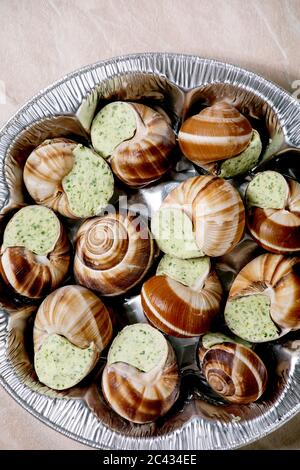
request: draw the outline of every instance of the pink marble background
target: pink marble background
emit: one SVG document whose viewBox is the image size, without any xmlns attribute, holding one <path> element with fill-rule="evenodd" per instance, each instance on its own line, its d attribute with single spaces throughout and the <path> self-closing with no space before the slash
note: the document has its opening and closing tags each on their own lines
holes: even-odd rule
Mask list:
<svg viewBox="0 0 300 470">
<path fill-rule="evenodd" d="M 300 0 L 97 0 L 0 0 L 0 127 L 4 124 L 21 105 L 39 91 L 64 75 L 84 65 L 121 54 L 156 51 L 189 53 L 230 62 L 257 72 L 274 81 L 291 92 L 300 88 Z M 79 449 L 85 447 L 61 435 L 41 423 L 18 405 L 4 390 L 0 388 L 0 449 Z M 248 447 L 252 449 L 300 449 L 300 414 L 281 429 Z"/>
</svg>

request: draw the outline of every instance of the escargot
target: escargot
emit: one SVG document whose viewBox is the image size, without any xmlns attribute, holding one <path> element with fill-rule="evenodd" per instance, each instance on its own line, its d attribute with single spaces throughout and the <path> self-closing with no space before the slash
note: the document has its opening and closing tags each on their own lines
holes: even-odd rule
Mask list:
<svg viewBox="0 0 300 470">
<path fill-rule="evenodd" d="M 112 325 L 108 311 L 100 299 L 86 288 L 74 285 L 69 285 L 60 288 L 48 295 L 39 307 L 35 320 L 33 333 L 34 345 L 34 367 L 40 382 L 55 390 L 62 390 L 72 387 L 84 379 L 97 363 L 101 353 L 111 340 L 112 334 Z"/>
<path fill-rule="evenodd" d="M 216 273 L 212 270 L 210 260 L 206 257 L 184 260 L 165 255 L 159 263 L 156 274 L 143 284 L 141 295 L 142 306 L 145 314 L 151 323 L 166 334 L 179 337 L 193 337 L 204 333 L 208 331 L 214 318 L 220 311 L 222 288 Z"/>
<path fill-rule="evenodd" d="M 77 282 L 106 296 L 113 296 L 123 294 L 140 282 L 152 264 L 154 255 L 154 242 L 147 225 L 137 216 L 131 213 L 124 214 L 118 213 L 86 220 L 79 229 L 76 238 L 76 249 L 74 263 L 74 274 Z"/>
<path fill-rule="evenodd" d="M 263 342 L 276 339 L 291 330 L 300 329 L 300 258 L 273 254 L 265 254 L 256 258 L 249 263 L 240 271 L 232 285 L 225 309 L 225 320 L 229 329 L 239 337 L 252 342 Z"/>
<path fill-rule="evenodd" d="M 265 171 L 257 174 L 249 184 L 246 191 L 247 223 L 250 233 L 256 242 L 268 251 L 275 253 L 286 254 L 291 254 L 300 252 L 300 184 L 292 179 L 286 179 L 279 173 L 272 171 Z"/>
<path fill-rule="evenodd" d="M 225 178 L 230 178 L 248 171 L 255 166 L 258 161 L 262 148 L 261 140 L 258 132 L 253 129 L 247 118 L 243 115 L 232 105 L 224 101 L 220 101 L 209 107 L 205 108 L 199 113 L 189 118 L 182 124 L 178 138 L 180 147 L 184 155 L 190 160 L 196 164 L 204 167 L 211 172 Z"/>
<path fill-rule="evenodd" d="M 180 258 L 192 258 L 205 255 L 213 257 L 224 255 L 234 248 L 243 236 L 245 223 L 245 212 L 242 200 L 238 192 L 230 183 L 219 177 L 207 175 L 190 178 L 177 186 L 164 200 L 159 210 L 152 216 L 151 229 L 159 247 L 165 253 Z"/>
<path fill-rule="evenodd" d="M 229 402 L 239 404 L 246 404 L 257 401 L 263 394 L 266 389 L 268 381 L 268 373 L 265 365 L 256 353 L 248 347 L 229 338 L 225 335 L 217 333 L 208 333 L 201 338 L 198 353 L 198 357 L 201 369 L 209 385 L 216 393 Z"/>
<path fill-rule="evenodd" d="M 115 175 L 128 186 L 137 187 L 146 185 L 157 180 L 168 171 L 172 163 L 172 151 L 175 146 L 175 135 L 169 122 L 165 116 L 149 107 L 142 104 L 127 102 L 112 102 L 103 107 L 93 120 L 91 130 L 91 138 L 93 147 L 102 157 L 107 158 Z"/>
<path fill-rule="evenodd" d="M 22 208 L 11 218 L 5 229 L 0 254 L 0 273 L 3 281 L 19 295 L 34 299 L 40 298 L 57 288 L 67 277 L 70 264 L 70 243 L 61 223 L 53 211 L 45 207 L 33 205 Z"/>
<path fill-rule="evenodd" d="M 26 161 L 23 174 L 24 183 L 29 193 L 36 203 L 49 207 L 63 215 L 72 219 L 87 218 L 98 214 L 107 206 L 114 192 L 114 181 L 112 172 L 106 161 L 90 149 L 73 141 L 61 138 L 45 141 L 32 152 Z"/>
<path fill-rule="evenodd" d="M 165 338 L 159 331 L 147 324 L 133 324 L 124 328 L 114 340 L 108 354 L 107 364 L 104 369 L 102 377 L 102 390 L 105 398 L 110 407 L 118 414 L 129 421 L 142 424 L 152 422 L 167 413 L 176 401 L 179 395 L 180 375 L 174 350 Z"/>
</svg>

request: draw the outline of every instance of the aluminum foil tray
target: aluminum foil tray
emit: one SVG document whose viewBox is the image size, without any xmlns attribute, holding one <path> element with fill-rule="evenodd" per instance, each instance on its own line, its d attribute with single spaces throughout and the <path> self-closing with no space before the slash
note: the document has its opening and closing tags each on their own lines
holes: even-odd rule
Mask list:
<svg viewBox="0 0 300 470">
<path fill-rule="evenodd" d="M 99 103 L 115 99 L 139 101 L 162 108 L 169 114 L 176 132 L 184 116 L 219 98 L 227 98 L 251 119 L 263 138 L 263 154 L 258 169 L 272 168 L 300 180 L 300 104 L 286 92 L 258 75 L 228 64 L 186 55 L 153 53 L 120 57 L 83 68 L 65 77 L 37 95 L 21 108 L 0 132 L 0 235 L 11 213 L 27 201 L 22 181 L 22 169 L 30 151 L 47 138 L 62 136 L 72 137 L 81 142 L 88 142 L 88 130 Z M 223 402 L 209 390 L 195 362 L 196 339 L 170 339 L 176 350 L 182 373 L 181 397 L 168 415 L 154 424 L 140 425 L 131 424 L 116 415 L 105 402 L 97 385 L 105 360 L 103 356 L 92 378 L 67 392 L 55 392 L 38 383 L 32 364 L 32 326 L 36 307 L 29 304 L 22 304 L 9 296 L 0 285 L 0 383 L 29 412 L 54 429 L 81 442 L 97 448 L 122 449 L 225 449 L 236 448 L 256 440 L 277 429 L 300 410 L 300 334 L 294 333 L 260 348 L 271 373 L 270 385 L 264 399 L 249 405 L 239 406 Z M 164 180 L 143 189 L 131 190 L 126 194 L 130 205 L 145 204 L 150 212 L 158 207 L 168 192 L 181 181 L 200 172 L 182 156 Z M 224 287 L 228 289 L 236 273 L 251 259 L 259 253 L 259 247 L 246 236 L 232 253 L 216 260 L 216 266 Z M 145 320 L 140 304 L 139 289 L 127 296 L 112 302 L 110 306 L 116 311 L 119 325 Z M 234 182 L 242 192 L 248 177 Z M 74 225 L 69 227 L 71 238 L 74 231 Z"/>
</svg>

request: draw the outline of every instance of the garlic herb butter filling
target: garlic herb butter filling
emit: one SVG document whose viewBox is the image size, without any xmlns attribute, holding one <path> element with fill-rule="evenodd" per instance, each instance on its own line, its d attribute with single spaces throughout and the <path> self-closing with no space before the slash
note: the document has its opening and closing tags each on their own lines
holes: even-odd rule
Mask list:
<svg viewBox="0 0 300 470">
<path fill-rule="evenodd" d="M 220 171 L 219 176 L 225 178 L 231 178 L 236 176 L 247 172 L 253 168 L 257 163 L 259 159 L 262 149 L 262 145 L 259 133 L 254 129 L 251 140 L 247 147 L 243 152 L 236 156 L 222 162 L 220 166 Z"/>
<path fill-rule="evenodd" d="M 279 209 L 284 209 L 286 204 L 289 190 L 288 185 L 285 179 L 281 174 L 274 171 L 265 171 L 257 174 L 249 184 L 246 191 L 246 202 L 248 206 L 254 206 L 262 208 Z"/>
<path fill-rule="evenodd" d="M 112 154 L 115 148 L 123 142 L 133 137 L 136 131 L 137 126 L 134 112 L 129 105 L 124 102 L 112 102 L 101 109 L 94 119 L 91 128 L 91 136 L 92 144 L 95 149 L 102 157 L 107 158 Z"/>
<path fill-rule="evenodd" d="M 114 181 L 112 173 L 109 166 L 104 159 L 100 157 L 93 151 L 82 145 L 78 145 L 73 151 L 75 160 L 72 170 L 64 178 L 62 184 L 68 199 L 70 210 L 78 217 L 90 217 L 96 215 L 106 207 L 114 192 Z"/>
<path fill-rule="evenodd" d="M 270 341 L 278 338 L 280 335 L 278 328 L 270 317 L 271 302 L 268 296 L 261 294 L 256 294 L 237 298 L 228 301 L 225 308 L 225 320 L 227 325 L 232 332 L 246 341 L 255 342 L 261 342 Z"/>
<path fill-rule="evenodd" d="M 203 256 L 203 252 L 198 247 L 196 243 L 191 219 L 185 213 L 182 209 L 174 208 L 162 208 L 154 214 L 151 223 L 151 230 L 160 249 L 165 253 L 183 259 Z"/>
<path fill-rule="evenodd" d="M 159 264 L 157 270 L 156 275 L 165 275 L 191 288 L 195 288 L 195 290 L 201 289 L 206 278 L 210 270 L 210 261 L 208 257 L 197 258 L 189 259 L 179 259 L 168 255 L 164 255 Z"/>
<path fill-rule="evenodd" d="M 21 209 L 14 215 L 7 225 L 4 233 L 3 248 L 12 247 L 22 247 L 38 255 L 46 255 L 52 251 L 60 235 L 60 224 L 59 220 L 53 211 L 43 206 L 37 206 L 28 206 Z"/>
<path fill-rule="evenodd" d="M 146 324 L 141 324 L 128 325 L 117 335 L 112 344 L 108 354 L 108 365 L 119 362 L 125 363 L 134 367 L 144 372 L 148 372 L 166 361 L 168 353 L 168 345 L 166 340 L 160 332 L 151 326 Z"/>
<path fill-rule="evenodd" d="M 40 382 L 55 390 L 63 390 L 72 387 L 80 382 L 88 373 L 94 365 L 95 361 L 95 350 L 92 344 L 88 348 L 82 349 L 74 345 L 64 337 L 57 334 L 52 334 L 44 341 L 40 348 L 35 354 L 34 363 L 36 372 Z"/>
</svg>

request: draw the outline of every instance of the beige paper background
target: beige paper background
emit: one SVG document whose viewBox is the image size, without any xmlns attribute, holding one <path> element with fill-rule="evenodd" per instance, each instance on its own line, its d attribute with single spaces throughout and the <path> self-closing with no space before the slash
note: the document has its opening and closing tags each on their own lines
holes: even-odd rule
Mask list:
<svg viewBox="0 0 300 470">
<path fill-rule="evenodd" d="M 156 51 L 189 53 L 230 62 L 257 72 L 274 81 L 291 92 L 296 92 L 300 87 L 300 0 L 99 0 L 0 0 L 0 127 L 4 124 L 22 104 L 40 90 L 67 73 L 87 64 L 118 55 L 136 52 Z M 81 449 L 85 447 L 45 426 L 20 407 L 4 390 L 0 388 L 0 449 Z M 300 449 L 300 414 L 279 430 L 249 447 L 252 449 Z"/>
</svg>

